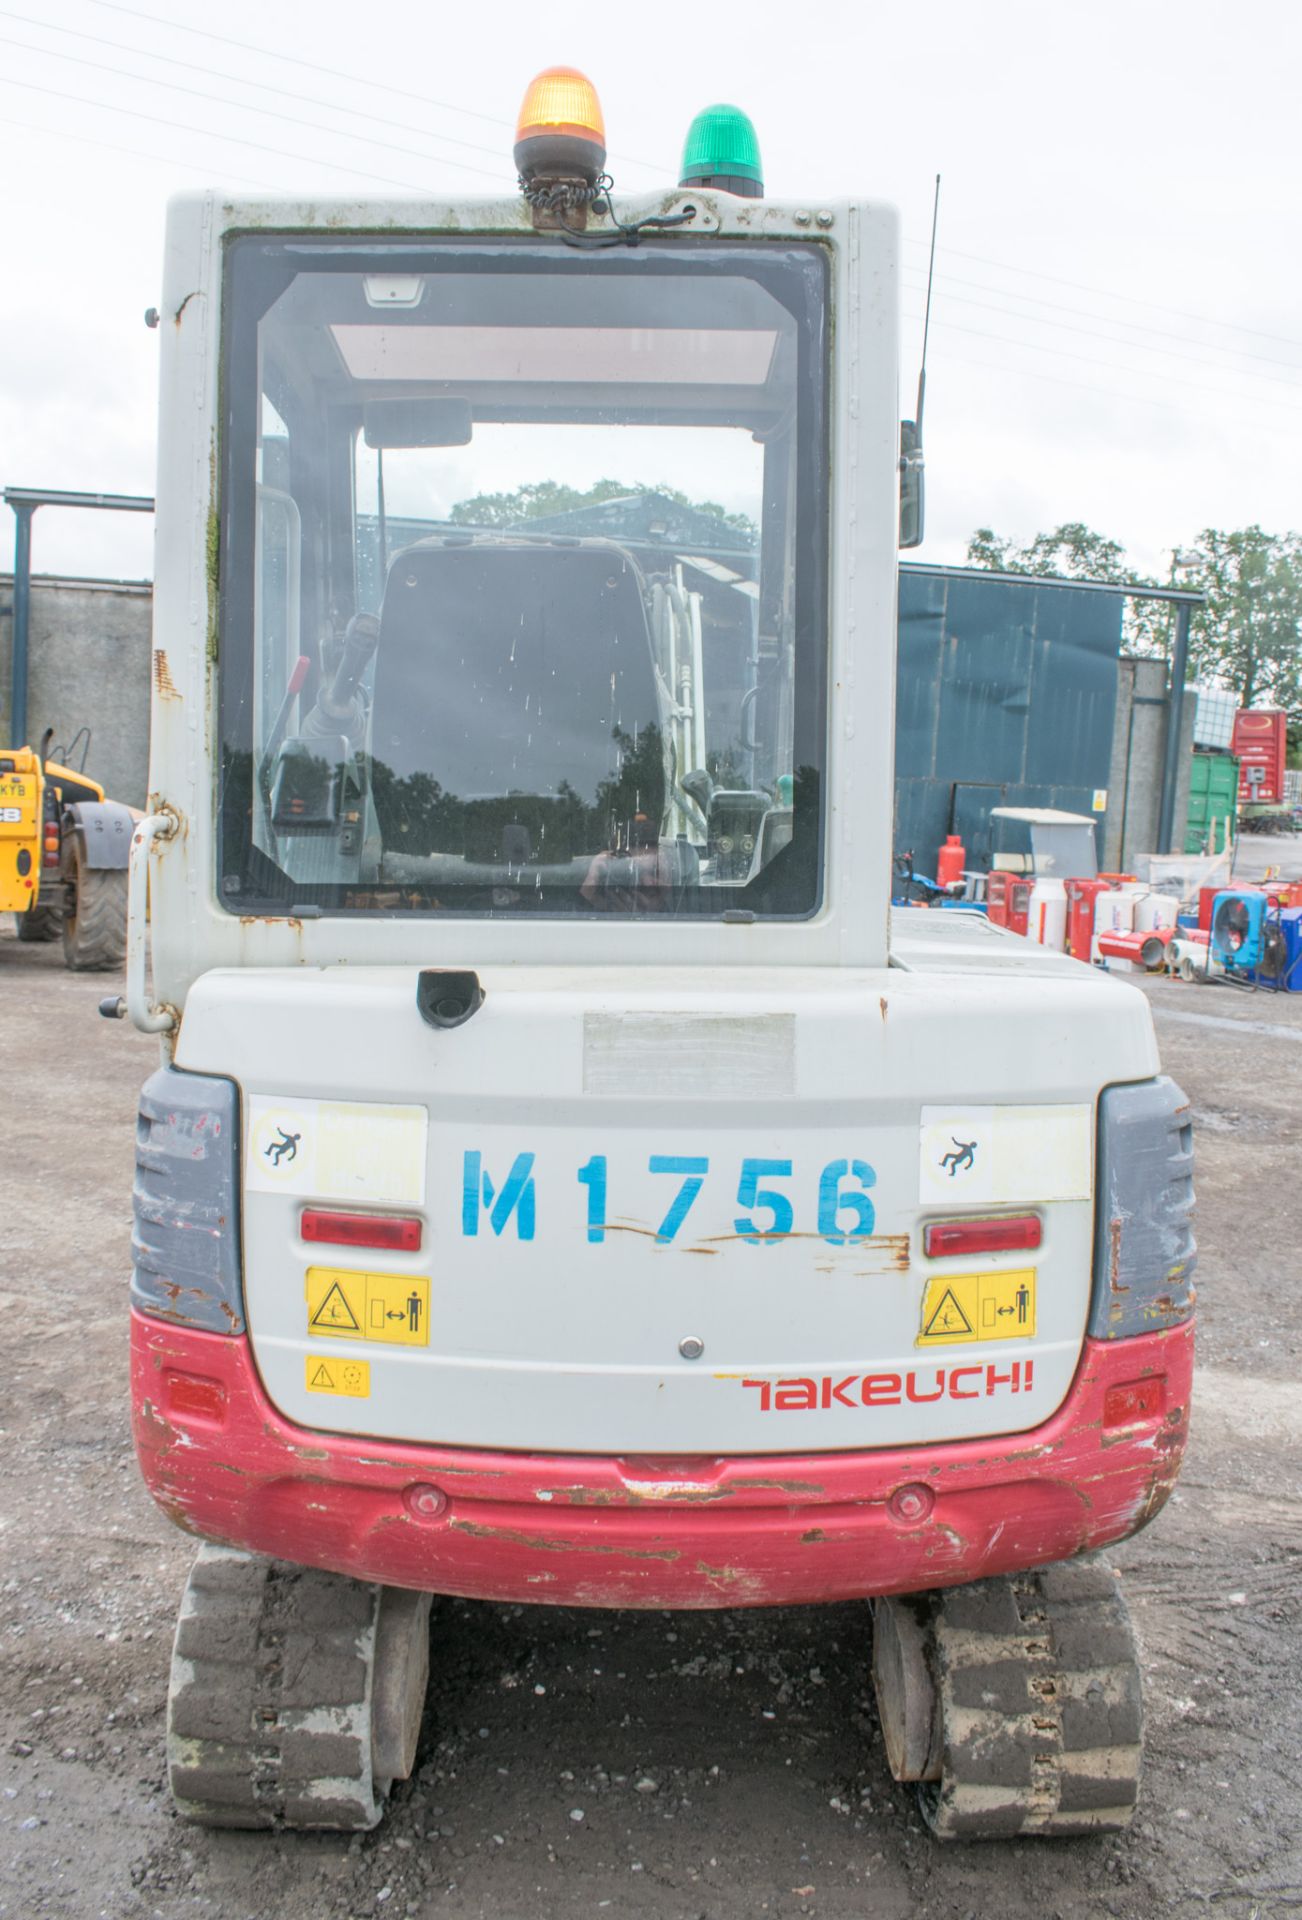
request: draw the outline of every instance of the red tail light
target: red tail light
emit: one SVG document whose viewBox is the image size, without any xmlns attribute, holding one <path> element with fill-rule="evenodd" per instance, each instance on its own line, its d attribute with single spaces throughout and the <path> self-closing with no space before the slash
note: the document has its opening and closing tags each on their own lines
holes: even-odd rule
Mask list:
<svg viewBox="0 0 1302 1920">
<path fill-rule="evenodd" d="M 1166 1409 L 1166 1375 L 1155 1375 L 1145 1380 L 1114 1385 L 1107 1390 L 1104 1401 L 1103 1424 L 1106 1429 L 1137 1424 L 1160 1417 Z"/>
<path fill-rule="evenodd" d="M 923 1228 L 923 1252 L 930 1258 L 1036 1249 L 1042 1244 L 1042 1222 L 1037 1214 L 1021 1215 L 995 1215 L 963 1220 L 929 1223 Z"/>
<path fill-rule="evenodd" d="M 185 1418 L 216 1424 L 224 1423 L 226 1408 L 226 1391 L 220 1380 L 168 1370 L 164 1375 L 166 1412 Z"/>
<path fill-rule="evenodd" d="M 310 1208 L 303 1210 L 300 1226 L 301 1236 L 305 1241 L 405 1252 L 419 1252 L 422 1242 L 422 1223 L 419 1218 L 349 1212 Z"/>
</svg>

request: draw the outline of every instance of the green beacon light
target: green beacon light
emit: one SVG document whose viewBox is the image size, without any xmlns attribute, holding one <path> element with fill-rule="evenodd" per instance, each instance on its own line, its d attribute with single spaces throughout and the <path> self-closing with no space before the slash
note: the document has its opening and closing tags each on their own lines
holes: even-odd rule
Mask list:
<svg viewBox="0 0 1302 1920">
<path fill-rule="evenodd" d="M 709 187 L 749 198 L 763 198 L 762 166 L 758 140 L 751 119 L 737 107 L 727 104 L 715 104 L 700 111 L 691 123 L 685 143 L 680 174 L 680 186 Z"/>
</svg>

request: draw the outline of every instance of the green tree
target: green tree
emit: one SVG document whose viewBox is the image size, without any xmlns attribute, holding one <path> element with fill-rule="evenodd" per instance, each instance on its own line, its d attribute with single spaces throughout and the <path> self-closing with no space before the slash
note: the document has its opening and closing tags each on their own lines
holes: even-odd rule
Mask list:
<svg viewBox="0 0 1302 1920">
<path fill-rule="evenodd" d="M 1302 539 L 1296 534 L 1271 535 L 1256 524 L 1236 531 L 1202 530 L 1185 571 L 1186 582 L 1207 594 L 1207 607 L 1196 612 L 1191 623 L 1191 658 L 1196 674 L 1221 681 L 1235 691 L 1241 705 L 1273 705 L 1285 708 L 1295 726 L 1302 721 Z"/>
<path fill-rule="evenodd" d="M 682 507 L 711 516 L 754 540 L 757 531 L 753 521 L 745 514 L 728 512 L 719 502 L 694 500 L 680 490 L 662 483 L 629 485 L 606 477 L 585 490 L 550 481 L 525 484 L 513 491 L 477 495 L 454 505 L 449 518 L 456 524 L 493 528 L 509 528 L 535 518 L 549 516 L 630 496 L 657 494 Z"/>
<path fill-rule="evenodd" d="M 1203 529 L 1192 552 L 1183 557 L 1181 585 L 1207 594 L 1207 605 L 1193 613 L 1190 635 L 1191 677 L 1216 680 L 1233 690 L 1241 706 L 1276 705 L 1290 713 L 1290 735 L 1297 748 L 1302 730 L 1302 537 L 1295 533 L 1269 534 L 1257 524 L 1238 530 Z M 1135 587 L 1160 584 L 1128 567 L 1122 545 L 1078 523 L 1066 523 L 1021 546 L 985 527 L 974 530 L 966 554 L 970 565 L 1032 576 L 1087 577 Z M 1169 650 L 1171 612 L 1163 603 L 1129 601 L 1124 628 L 1127 647 L 1141 653 L 1164 654 Z"/>
<path fill-rule="evenodd" d="M 1064 523 L 1051 531 L 1037 534 L 1026 546 L 1018 546 L 987 528 L 976 529 L 968 545 L 969 564 L 1020 574 L 1080 578 L 1139 585 L 1141 578 L 1126 566 L 1123 545 L 1079 523 Z"/>
<path fill-rule="evenodd" d="M 1037 535 L 1023 546 L 986 528 L 976 529 L 969 542 L 967 556 L 970 565 L 1021 575 L 1094 580 L 1135 588 L 1161 584 L 1129 566 L 1122 544 L 1080 523 L 1069 522 Z M 1126 649 L 1149 656 L 1167 652 L 1170 612 L 1166 603 L 1128 600 L 1122 622 Z"/>
<path fill-rule="evenodd" d="M 453 506 L 450 517 L 453 522 L 492 528 L 512 527 L 527 519 L 551 515 L 625 496 L 632 490 L 617 481 L 604 478 L 585 491 L 551 481 L 525 484 L 509 492 L 479 494 Z"/>
</svg>

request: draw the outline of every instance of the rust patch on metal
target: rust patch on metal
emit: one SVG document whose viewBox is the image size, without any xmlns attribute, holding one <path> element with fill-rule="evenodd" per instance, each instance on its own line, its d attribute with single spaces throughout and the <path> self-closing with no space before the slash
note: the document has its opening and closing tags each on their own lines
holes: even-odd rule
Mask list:
<svg viewBox="0 0 1302 1920">
<path fill-rule="evenodd" d="M 1110 1250 L 1110 1288 L 1113 1294 L 1124 1294 L 1130 1291 L 1130 1287 L 1120 1282 L 1120 1270 L 1122 1221 L 1118 1218 L 1113 1218 L 1109 1224 Z"/>
<path fill-rule="evenodd" d="M 155 690 L 161 698 L 168 699 L 181 700 L 182 696 L 171 675 L 166 651 L 160 648 L 153 651 L 153 674 Z"/>
<path fill-rule="evenodd" d="M 885 1260 L 882 1268 L 857 1269 L 851 1277 L 860 1278 L 878 1277 L 883 1272 L 909 1272 L 909 1234 L 904 1234 L 870 1235 L 847 1243 L 848 1250 L 881 1254 Z M 814 1230 L 799 1230 L 790 1232 L 754 1235 L 734 1232 L 709 1236 L 702 1242 L 681 1245 L 677 1250 L 695 1254 L 715 1254 L 725 1245 L 759 1240 L 767 1244 L 810 1240 L 825 1245 L 825 1236 Z M 626 1222 L 606 1222 L 605 1232 L 624 1232 L 658 1240 L 657 1231 L 647 1226 Z M 828 1261 L 815 1267 L 817 1272 L 830 1273 L 839 1270 Z"/>
<path fill-rule="evenodd" d="M 764 1577 L 753 1569 L 726 1565 L 714 1566 L 702 1560 L 695 1562 L 695 1570 L 717 1587 L 749 1596 L 750 1600 L 762 1603 L 768 1598 Z"/>
<path fill-rule="evenodd" d="M 908 1272 L 910 1237 L 904 1234 L 871 1235 L 848 1242 L 838 1252 L 867 1253 L 881 1255 L 883 1263 L 880 1267 L 858 1268 L 849 1276 L 856 1278 L 874 1278 L 890 1272 Z M 783 1234 L 767 1234 L 759 1236 L 766 1244 L 778 1241 L 812 1241 L 825 1244 L 825 1236 L 814 1230 L 801 1230 Z M 734 1233 L 710 1236 L 712 1246 L 752 1240 L 757 1236 Z M 845 1270 L 829 1259 L 816 1264 L 814 1271 L 829 1274 Z"/>
<path fill-rule="evenodd" d="M 888 1000 L 884 995 L 879 998 L 879 1007 L 882 1020 L 885 1022 L 888 1014 Z"/>
<path fill-rule="evenodd" d="M 449 1529 L 462 1532 L 473 1538 L 508 1541 L 535 1550 L 564 1553 L 573 1552 L 599 1554 L 616 1557 L 669 1562 L 677 1561 L 682 1556 L 677 1549 L 641 1549 L 587 1541 L 552 1539 L 517 1529 L 488 1525 L 457 1518 L 449 1522 Z"/>
<path fill-rule="evenodd" d="M 825 1491 L 821 1484 L 794 1480 L 790 1481 L 773 1479 L 748 1478 L 735 1480 L 731 1483 L 734 1488 L 742 1489 L 780 1492 L 795 1495 L 820 1497 Z"/>
<path fill-rule="evenodd" d="M 619 1488 L 578 1484 L 555 1488 L 554 1496 L 572 1507 L 657 1506 L 679 1506 L 713 1504 L 727 1501 L 741 1491 L 769 1492 L 800 1498 L 820 1498 L 825 1490 L 817 1483 L 755 1478 L 735 1479 L 720 1486 L 698 1486 L 669 1478 L 661 1488 L 644 1478 L 640 1480 L 625 1480 Z"/>
<path fill-rule="evenodd" d="M 801 1544 L 812 1544 L 821 1542 L 826 1539 L 825 1531 L 820 1528 L 812 1528 L 801 1535 Z"/>
<path fill-rule="evenodd" d="M 173 315 L 174 325 L 179 329 L 183 316 L 191 301 L 199 295 L 200 290 L 196 289 L 187 294 Z"/>
</svg>

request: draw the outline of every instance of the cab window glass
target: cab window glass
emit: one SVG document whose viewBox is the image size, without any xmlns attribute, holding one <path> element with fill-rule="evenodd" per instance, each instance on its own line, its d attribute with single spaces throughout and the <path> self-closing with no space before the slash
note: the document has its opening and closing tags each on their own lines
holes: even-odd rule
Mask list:
<svg viewBox="0 0 1302 1920">
<path fill-rule="evenodd" d="M 655 245 L 621 261 L 553 245 L 421 248 L 400 261 L 257 240 L 232 244 L 226 324 L 232 418 L 223 503 L 221 895 L 241 911 L 283 911 L 286 900 L 342 912 L 808 915 L 820 901 L 825 625 L 824 264 L 818 248 Z"/>
</svg>

